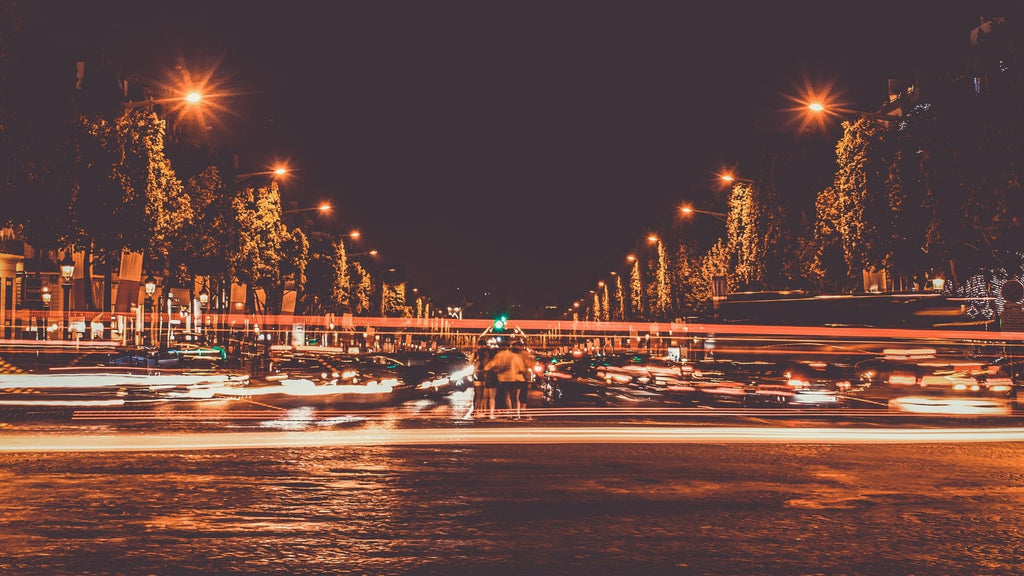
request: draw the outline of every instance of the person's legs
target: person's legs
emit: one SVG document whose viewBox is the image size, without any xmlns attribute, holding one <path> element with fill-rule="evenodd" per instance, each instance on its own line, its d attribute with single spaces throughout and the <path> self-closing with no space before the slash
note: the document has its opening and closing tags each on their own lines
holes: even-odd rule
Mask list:
<svg viewBox="0 0 1024 576">
<path fill-rule="evenodd" d="M 487 384 L 485 388 L 486 405 L 489 412 L 489 418 L 493 419 L 496 415 L 494 414 L 496 401 L 497 387 L 493 384 Z"/>
<path fill-rule="evenodd" d="M 481 413 L 485 410 L 487 405 L 486 403 L 484 381 L 476 380 L 473 384 L 474 388 L 473 411 Z"/>
</svg>

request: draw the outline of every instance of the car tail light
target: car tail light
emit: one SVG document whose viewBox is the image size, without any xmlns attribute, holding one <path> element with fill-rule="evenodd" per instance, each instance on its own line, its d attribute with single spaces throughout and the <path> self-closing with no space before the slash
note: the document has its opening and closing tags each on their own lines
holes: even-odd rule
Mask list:
<svg viewBox="0 0 1024 576">
<path fill-rule="evenodd" d="M 852 385 L 850 381 L 845 380 L 841 380 L 836 382 L 836 386 L 841 389 L 850 389 Z"/>
</svg>

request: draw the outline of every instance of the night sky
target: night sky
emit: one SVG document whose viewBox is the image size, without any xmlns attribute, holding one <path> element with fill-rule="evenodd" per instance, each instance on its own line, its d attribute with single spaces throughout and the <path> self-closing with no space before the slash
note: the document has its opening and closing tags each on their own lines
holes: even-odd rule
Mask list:
<svg viewBox="0 0 1024 576">
<path fill-rule="evenodd" d="M 309 205 L 327 198 L 337 207 L 330 225 L 339 231 L 360 229 L 364 239 L 352 251 L 379 249 L 386 261 L 403 267 L 409 283 L 440 302 L 479 301 L 487 291 L 527 306 L 568 305 L 613 270 L 625 271 L 625 255 L 638 248 L 648 233 L 670 221 L 680 201 L 707 202 L 723 165 L 753 176 L 766 141 L 790 139 L 830 155 L 836 139 L 800 132 L 791 109 L 805 85 L 832 86 L 853 109 L 877 109 L 887 97 L 887 78 L 912 76 L 916 65 L 962 49 L 983 14 L 966 2 L 858 2 L 844 5 L 816 2 L 226 2 L 181 0 L 161 3 L 106 1 L 53 3 L 51 31 L 56 41 L 105 50 L 118 66 L 153 78 L 182 61 L 196 78 L 207 74 L 222 96 L 210 137 L 238 151 L 241 172 L 260 170 L 278 160 L 287 161 L 295 175 L 281 186 L 285 198 Z"/>
</svg>

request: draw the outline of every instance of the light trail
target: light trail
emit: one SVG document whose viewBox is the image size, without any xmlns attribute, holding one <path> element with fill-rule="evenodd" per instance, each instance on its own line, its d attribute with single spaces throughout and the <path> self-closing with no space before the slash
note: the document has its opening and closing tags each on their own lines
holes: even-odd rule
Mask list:
<svg viewBox="0 0 1024 576">
<path fill-rule="evenodd" d="M 338 431 L 179 433 L 134 433 L 61 435 L 16 433 L 0 435 L 0 453 L 177 451 L 370 446 L 446 446 L 512 444 L 710 443 L 749 444 L 767 443 L 810 444 L 881 444 L 1024 442 L 1024 428 L 972 428 L 950 429 L 853 428 L 809 427 L 799 428 L 751 427 L 645 426 L 581 426 L 559 427 L 520 426 L 436 429 L 418 429 L 372 428 Z"/>
</svg>

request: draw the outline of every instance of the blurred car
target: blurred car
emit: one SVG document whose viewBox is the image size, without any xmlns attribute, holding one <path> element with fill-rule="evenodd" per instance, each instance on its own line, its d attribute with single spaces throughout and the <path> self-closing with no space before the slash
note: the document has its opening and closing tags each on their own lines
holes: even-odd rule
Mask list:
<svg viewBox="0 0 1024 576">
<path fill-rule="evenodd" d="M 217 346 L 203 346 L 191 344 L 176 344 L 171 347 L 138 347 L 122 349 L 108 355 L 107 365 L 125 368 L 131 367 L 173 369 L 217 369 L 227 365 L 227 355 L 224 348 Z"/>
<path fill-rule="evenodd" d="M 423 394 L 432 395 L 446 394 L 472 385 L 473 366 L 471 360 L 461 351 L 452 349 L 439 352 L 419 351 L 400 351 L 389 353 L 370 353 L 358 355 L 358 362 L 383 367 L 397 373 L 404 382 L 408 383 Z"/>
<path fill-rule="evenodd" d="M 835 407 L 845 404 L 844 392 L 850 389 L 852 373 L 847 367 L 817 360 L 780 360 L 757 363 L 747 374 L 748 382 L 752 387 L 747 400 L 750 405 Z"/>
<path fill-rule="evenodd" d="M 686 363 L 683 367 L 682 379 L 694 388 L 694 397 L 697 402 L 704 404 L 733 404 L 746 405 L 752 388 L 748 381 L 747 375 L 752 369 L 749 362 L 741 362 L 730 360 L 706 359 Z"/>
<path fill-rule="evenodd" d="M 678 402 L 680 397 L 685 396 L 688 402 L 692 399 L 693 387 L 687 388 L 687 392 L 683 393 L 684 384 L 671 389 L 662 383 L 658 386 L 648 378 L 640 377 L 646 384 L 635 383 L 632 378 L 612 377 L 614 368 L 608 355 L 591 355 L 576 351 L 565 355 L 552 357 L 545 370 L 541 383 L 542 403 L 547 406 L 559 404 L 584 404 L 604 406 L 609 404 L 635 406 L 640 405 L 650 405 L 665 402 Z"/>
<path fill-rule="evenodd" d="M 549 357 L 540 381 L 542 404 L 548 406 L 567 404 L 592 404 L 605 405 L 608 385 L 603 380 L 597 377 L 597 367 L 600 362 L 598 358 L 578 350 L 563 354 Z"/>
<path fill-rule="evenodd" d="M 857 363 L 860 385 L 854 392 L 857 397 L 878 405 L 887 405 L 891 410 L 909 412 L 960 414 L 1000 414 L 1012 411 L 1017 395 L 1017 383 L 1014 366 L 1003 358 L 987 359 L 967 359 L 956 356 L 938 356 L 930 354 L 911 355 L 891 354 Z"/>
<path fill-rule="evenodd" d="M 631 353 L 614 353 L 602 357 L 595 367 L 596 376 L 611 386 L 626 386 L 636 389 L 629 394 L 635 395 L 640 391 L 655 395 L 651 398 L 673 403 L 694 403 L 697 399 L 697 391 L 690 377 L 692 370 L 685 363 L 668 358 L 655 357 L 646 353 L 635 352 Z"/>
<path fill-rule="evenodd" d="M 658 380 L 667 381 L 678 381 L 683 377 L 684 363 L 666 358 L 657 358 L 645 353 L 613 353 L 603 357 L 596 367 L 596 376 L 603 379 L 608 383 L 626 384 L 633 383 L 641 385 L 655 385 Z"/>
</svg>

